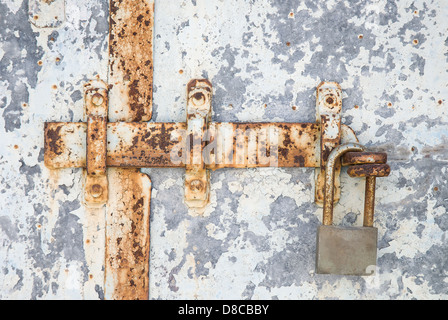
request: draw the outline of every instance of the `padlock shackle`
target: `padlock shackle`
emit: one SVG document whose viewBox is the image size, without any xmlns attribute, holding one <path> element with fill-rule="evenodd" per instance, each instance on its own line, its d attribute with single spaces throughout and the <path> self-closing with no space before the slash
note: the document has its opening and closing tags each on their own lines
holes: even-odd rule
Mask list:
<svg viewBox="0 0 448 320">
<path fill-rule="evenodd" d="M 333 221 L 333 213 L 334 191 L 334 178 L 336 161 L 344 154 L 347 152 L 361 152 L 367 150 L 363 145 L 356 143 L 349 143 L 347 144 L 341 145 L 332 150 L 328 158 L 327 163 L 325 169 L 325 181 L 324 192 L 323 215 L 323 225 L 332 225 Z"/>
</svg>

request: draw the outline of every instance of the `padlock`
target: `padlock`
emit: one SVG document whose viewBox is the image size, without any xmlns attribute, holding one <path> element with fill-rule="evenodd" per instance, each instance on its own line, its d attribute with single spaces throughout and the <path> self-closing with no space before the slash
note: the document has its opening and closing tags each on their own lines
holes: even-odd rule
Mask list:
<svg viewBox="0 0 448 320">
<path fill-rule="evenodd" d="M 366 150 L 364 146 L 354 143 L 337 146 L 330 154 L 326 167 L 323 220 L 323 224 L 318 229 L 317 235 L 316 258 L 316 273 L 321 274 L 355 275 L 362 276 L 374 274 L 376 268 L 378 228 L 373 227 L 375 188 L 375 176 L 387 176 L 391 169 L 382 163 L 380 173 L 376 171 L 370 175 L 368 173 L 360 174 L 352 173 L 357 170 L 352 170 L 351 176 L 366 176 L 366 194 L 363 227 L 342 227 L 333 225 L 333 213 L 334 171 L 336 162 L 344 153 L 352 151 L 358 152 Z M 366 166 L 376 166 L 374 164 Z"/>
</svg>

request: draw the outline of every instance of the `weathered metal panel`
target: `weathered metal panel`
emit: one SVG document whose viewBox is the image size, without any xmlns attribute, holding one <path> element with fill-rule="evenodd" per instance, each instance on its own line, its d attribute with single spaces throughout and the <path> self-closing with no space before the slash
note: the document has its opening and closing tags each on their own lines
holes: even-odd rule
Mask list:
<svg viewBox="0 0 448 320">
<path fill-rule="evenodd" d="M 82 205 L 82 169 L 50 170 L 44 164 L 44 121 L 84 121 L 83 85 L 88 79 L 107 78 L 107 55 L 108 3 L 86 0 L 65 3 L 65 22 L 58 28 L 39 28 L 28 21 L 29 9 L 28 0 L 0 2 L 0 108 L 0 201 L 3 205 L 0 211 L 0 299 L 98 299 L 104 297 L 104 259 L 97 259 L 104 255 L 104 209 L 88 209 Z"/>
<path fill-rule="evenodd" d="M 316 231 L 322 216 L 322 209 L 314 204 L 314 169 L 288 168 L 225 169 L 211 172 L 210 206 L 200 218 L 182 206 L 183 169 L 145 169 L 153 181 L 151 236 L 151 297 L 155 299 L 178 298 L 298 299 L 447 299 L 447 251 L 447 186 L 446 175 L 447 147 L 447 83 L 446 37 L 448 8 L 443 1 L 282 1 L 162 1 L 156 2 L 155 19 L 156 24 L 153 120 L 183 122 L 186 102 L 184 84 L 191 78 L 207 77 L 214 86 L 212 122 L 315 122 L 315 88 L 322 80 L 337 81 L 342 87 L 342 123 L 350 126 L 367 150 L 387 152 L 391 172 L 389 177 L 377 179 L 375 225 L 378 229 L 378 263 L 376 276 L 358 278 L 314 274 Z M 341 200 L 335 207 L 335 225 L 362 225 L 365 182 L 362 178 L 349 178 L 345 168 L 341 169 Z"/>
<path fill-rule="evenodd" d="M 55 28 L 61 26 L 65 20 L 65 0 L 28 0 L 28 9 L 29 21 L 34 25 L 39 28 Z"/>
</svg>

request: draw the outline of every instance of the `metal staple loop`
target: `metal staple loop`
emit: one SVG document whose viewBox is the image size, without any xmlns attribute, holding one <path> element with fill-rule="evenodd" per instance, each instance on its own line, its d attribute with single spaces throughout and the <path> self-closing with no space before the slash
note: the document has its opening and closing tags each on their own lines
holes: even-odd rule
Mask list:
<svg viewBox="0 0 448 320">
<path fill-rule="evenodd" d="M 334 178 L 335 166 L 336 162 L 341 156 L 347 152 L 352 151 L 363 151 L 367 148 L 359 144 L 355 143 L 350 143 L 342 145 L 335 148 L 330 154 L 327 161 L 325 172 L 324 200 L 323 213 L 323 225 L 332 225 L 333 219 L 333 212 L 334 182 Z"/>
<path fill-rule="evenodd" d="M 384 177 L 390 175 L 390 166 L 385 163 L 387 160 L 387 153 L 361 152 L 366 148 L 360 144 L 352 143 L 339 146 L 333 150 L 328 158 L 326 169 L 326 174 L 323 223 L 325 225 L 332 225 L 333 219 L 334 174 L 336 161 L 341 156 L 343 165 L 352 165 L 348 168 L 347 172 L 350 177 L 366 177 L 364 215 L 363 225 L 366 227 L 372 227 L 374 218 L 374 207 L 375 197 L 376 177 Z"/>
</svg>

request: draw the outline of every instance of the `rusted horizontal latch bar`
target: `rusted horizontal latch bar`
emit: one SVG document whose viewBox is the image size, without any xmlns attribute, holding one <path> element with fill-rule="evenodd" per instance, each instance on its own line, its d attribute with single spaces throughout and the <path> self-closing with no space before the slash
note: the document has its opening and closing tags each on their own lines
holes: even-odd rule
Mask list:
<svg viewBox="0 0 448 320">
<path fill-rule="evenodd" d="M 272 167 L 320 167 L 320 126 L 315 123 L 223 123 L 210 123 L 202 142 L 202 152 L 206 168 L 210 169 L 227 168 Z M 111 167 L 147 168 L 152 167 L 184 167 L 193 160 L 188 158 L 192 149 L 192 140 L 187 133 L 186 123 L 112 122 L 107 124 L 107 137 L 106 166 Z M 87 124 L 80 122 L 65 123 L 61 122 L 50 122 L 45 124 L 45 163 L 47 167 L 54 169 L 76 167 L 86 167 L 86 138 Z M 352 131 L 345 126 L 347 133 Z"/>
<path fill-rule="evenodd" d="M 201 145 L 205 166 L 210 169 L 232 167 L 237 168 L 278 166 L 283 167 L 320 167 L 319 125 L 312 123 L 210 123 Z M 191 162 L 189 151 L 193 149 L 192 140 L 187 133 L 186 123 L 136 123 L 115 122 L 107 124 L 107 139 L 106 166 L 111 167 L 184 167 Z M 75 167 L 86 167 L 86 123 L 73 123 L 51 122 L 45 124 L 45 162 L 46 166 L 53 169 Z"/>
</svg>

